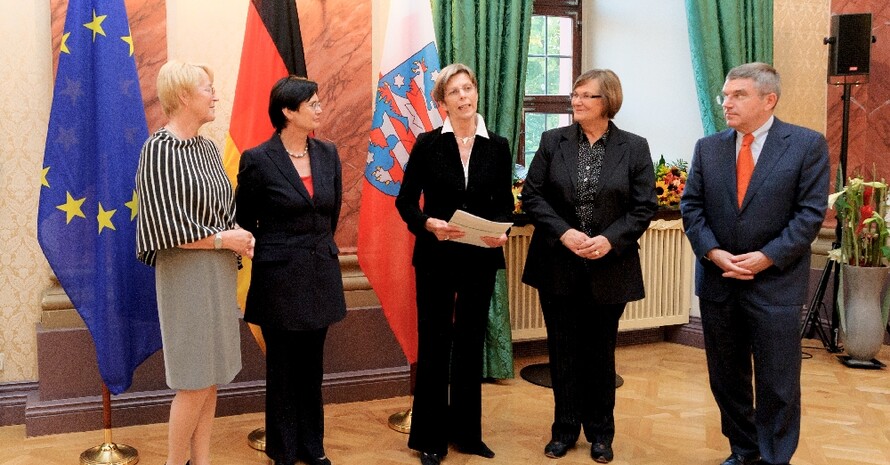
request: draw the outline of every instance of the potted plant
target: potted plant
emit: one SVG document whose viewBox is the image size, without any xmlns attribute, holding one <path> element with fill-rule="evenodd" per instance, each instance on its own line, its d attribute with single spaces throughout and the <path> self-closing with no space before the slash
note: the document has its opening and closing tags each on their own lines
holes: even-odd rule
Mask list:
<svg viewBox="0 0 890 465">
<path fill-rule="evenodd" d="M 887 243 L 889 234 L 887 225 L 888 197 L 888 186 L 883 180 L 867 182 L 861 177 L 850 178 L 844 189 L 829 196 L 829 208 L 836 209 L 841 228 L 841 247 L 829 252 L 829 258 L 841 264 L 840 271 L 841 285 L 838 290 L 838 306 L 845 351 L 851 359 L 846 363 L 851 366 L 880 366 L 872 360 L 881 346 L 890 308 L 890 294 L 888 288 L 890 277 L 886 264 L 890 257 L 890 247 Z"/>
</svg>

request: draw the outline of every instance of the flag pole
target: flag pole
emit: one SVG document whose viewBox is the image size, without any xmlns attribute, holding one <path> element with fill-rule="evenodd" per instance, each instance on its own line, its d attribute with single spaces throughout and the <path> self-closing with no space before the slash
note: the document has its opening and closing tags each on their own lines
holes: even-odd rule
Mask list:
<svg viewBox="0 0 890 465">
<path fill-rule="evenodd" d="M 407 434 L 411 432 L 412 410 L 409 406 L 407 410 L 395 413 L 390 416 L 388 420 L 388 426 L 392 429 L 399 432 Z"/>
<path fill-rule="evenodd" d="M 266 443 L 266 433 L 264 427 L 259 427 L 251 432 L 248 436 L 248 443 L 250 447 L 256 450 L 261 451 L 265 451 Z"/>
<path fill-rule="evenodd" d="M 96 446 L 85 451 L 80 455 L 80 465 L 135 465 L 139 460 L 138 451 L 134 448 L 124 444 L 116 444 L 112 441 L 110 392 L 106 384 L 102 383 L 104 442 L 98 446 Z"/>
<path fill-rule="evenodd" d="M 388 426 L 394 430 L 402 433 L 409 434 L 411 430 L 412 416 L 412 409 L 410 406 L 407 410 L 398 412 L 391 415 L 388 420 Z M 410 393 L 412 397 L 412 401 L 411 404 L 413 404 L 413 397 L 415 390 L 417 362 L 410 364 Z"/>
</svg>

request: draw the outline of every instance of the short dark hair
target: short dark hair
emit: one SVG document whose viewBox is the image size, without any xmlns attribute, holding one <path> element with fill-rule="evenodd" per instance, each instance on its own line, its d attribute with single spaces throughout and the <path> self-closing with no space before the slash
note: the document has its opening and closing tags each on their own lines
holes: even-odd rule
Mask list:
<svg viewBox="0 0 890 465">
<path fill-rule="evenodd" d="M 300 105 L 308 100 L 318 92 L 318 84 L 304 77 L 292 75 L 281 79 L 274 84 L 271 91 L 268 110 L 271 123 L 278 133 L 285 128 L 287 124 L 287 120 L 282 111 L 285 108 L 293 111 L 297 111 Z"/>
</svg>

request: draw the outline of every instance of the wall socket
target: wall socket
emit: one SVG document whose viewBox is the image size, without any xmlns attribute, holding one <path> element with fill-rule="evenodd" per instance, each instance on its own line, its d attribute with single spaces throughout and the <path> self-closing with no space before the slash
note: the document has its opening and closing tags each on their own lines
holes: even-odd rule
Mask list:
<svg viewBox="0 0 890 465">
<path fill-rule="evenodd" d="M 5 353 L 1 352 L 0 353 L 0 371 L 3 371 L 5 367 Z"/>
</svg>

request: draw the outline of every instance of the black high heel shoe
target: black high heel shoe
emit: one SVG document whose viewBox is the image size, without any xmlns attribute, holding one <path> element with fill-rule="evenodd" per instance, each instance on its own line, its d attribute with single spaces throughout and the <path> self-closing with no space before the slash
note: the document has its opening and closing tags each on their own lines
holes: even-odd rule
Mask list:
<svg viewBox="0 0 890 465">
<path fill-rule="evenodd" d="M 470 445 L 454 444 L 455 449 L 459 452 L 466 454 L 475 455 L 490 459 L 495 457 L 495 454 L 484 442 L 480 441 L 476 444 Z"/>
<path fill-rule="evenodd" d="M 443 457 L 442 455 L 433 453 L 421 452 L 420 457 L 420 461 L 422 465 L 440 465 Z"/>
</svg>

